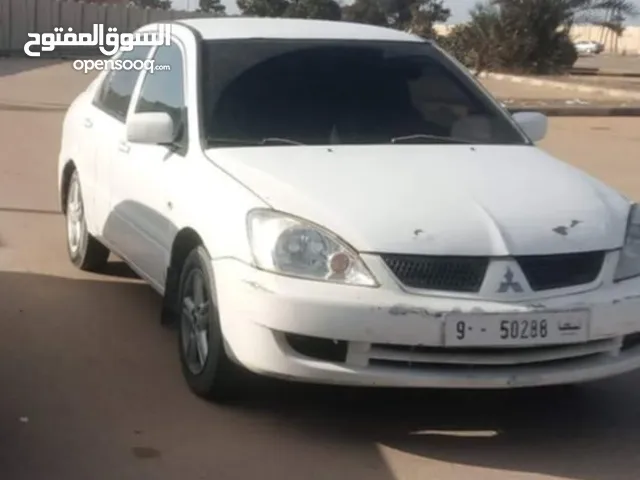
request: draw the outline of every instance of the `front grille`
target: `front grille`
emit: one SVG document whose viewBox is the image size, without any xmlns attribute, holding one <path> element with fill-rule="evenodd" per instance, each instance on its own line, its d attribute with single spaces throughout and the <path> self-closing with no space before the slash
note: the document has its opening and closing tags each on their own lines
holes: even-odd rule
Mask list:
<svg viewBox="0 0 640 480">
<path fill-rule="evenodd" d="M 455 257 L 387 254 L 383 254 L 382 259 L 391 270 L 401 283 L 411 288 L 461 292 L 479 292 L 489 263 L 488 257 Z"/>
<path fill-rule="evenodd" d="M 569 287 L 591 283 L 598 277 L 604 261 L 605 253 L 601 251 L 583 253 L 537 256 L 521 256 L 516 259 L 533 290 L 537 291 Z"/>
<path fill-rule="evenodd" d="M 474 348 L 456 348 L 433 346 L 415 346 L 384 344 L 372 344 L 368 352 L 369 366 L 384 366 L 406 368 L 432 367 L 445 368 L 467 368 L 490 367 L 494 368 L 511 367 L 518 365 L 535 365 L 550 364 L 560 362 L 618 351 L 622 345 L 622 341 L 620 337 L 589 341 L 585 343 L 541 346 L 517 347 L 504 348 L 496 347 Z"/>
<path fill-rule="evenodd" d="M 482 285 L 489 263 L 489 257 L 465 257 L 382 254 L 382 259 L 402 284 L 412 288 L 471 293 L 477 293 Z M 583 285 L 595 281 L 603 266 L 605 255 L 603 251 L 567 254 L 520 256 L 515 258 L 534 292 Z"/>
</svg>

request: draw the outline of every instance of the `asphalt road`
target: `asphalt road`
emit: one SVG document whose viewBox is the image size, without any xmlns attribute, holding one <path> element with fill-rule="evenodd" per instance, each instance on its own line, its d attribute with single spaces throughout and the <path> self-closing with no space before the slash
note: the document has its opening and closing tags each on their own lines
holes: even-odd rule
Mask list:
<svg viewBox="0 0 640 480">
<path fill-rule="evenodd" d="M 602 54 L 599 55 L 580 57 L 574 66 L 579 67 L 599 68 L 604 70 L 608 70 L 624 72 L 631 72 L 640 73 L 640 55 L 632 55 L 626 56 Z"/>
<path fill-rule="evenodd" d="M 16 73 L 34 66 L 0 63 L 0 231 L 0 480 L 175 480 L 208 479 L 222 480 L 275 479 L 284 480 L 538 480 L 547 479 L 604 480 L 637 480 L 640 476 L 640 388 L 640 372 L 575 389 L 499 392 L 466 392 L 354 390 L 282 384 L 270 381 L 255 382 L 251 398 L 234 407 L 218 407 L 191 396 L 180 375 L 175 334 L 159 325 L 160 298 L 115 260 L 107 275 L 81 274 L 70 267 L 65 253 L 63 220 L 57 211 L 55 177 L 62 108 L 88 80 L 64 65 Z M 634 198 L 640 198 L 640 119 L 554 119 L 545 148 L 609 181 Z"/>
</svg>

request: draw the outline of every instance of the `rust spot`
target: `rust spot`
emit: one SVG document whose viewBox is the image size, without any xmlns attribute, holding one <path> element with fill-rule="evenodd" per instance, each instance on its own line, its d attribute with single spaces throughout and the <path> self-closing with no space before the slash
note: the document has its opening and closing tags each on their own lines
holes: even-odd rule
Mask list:
<svg viewBox="0 0 640 480">
<path fill-rule="evenodd" d="M 161 457 L 161 452 L 157 449 L 151 447 L 143 446 L 138 446 L 136 447 L 132 447 L 131 451 L 134 456 L 139 459 L 150 459 L 157 458 Z"/>
<path fill-rule="evenodd" d="M 416 307 L 400 305 L 394 305 L 389 309 L 389 313 L 394 316 L 403 316 L 413 314 L 420 315 L 429 314 L 424 310 Z"/>
<path fill-rule="evenodd" d="M 551 230 L 554 231 L 554 232 L 564 236 L 568 235 L 569 231 L 569 229 L 571 229 L 582 223 L 582 222 L 583 221 L 574 219 L 575 220 L 572 220 L 569 226 L 565 226 L 561 225 L 556 227 Z"/>
<path fill-rule="evenodd" d="M 389 310 L 389 314 L 394 316 L 417 315 L 428 317 L 438 318 L 444 314 L 441 312 L 437 312 L 433 313 L 423 308 L 416 307 L 399 304 L 392 306 Z"/>
<path fill-rule="evenodd" d="M 543 304 L 539 303 L 532 303 L 534 304 L 529 304 L 528 307 L 534 309 L 543 309 L 547 307 Z"/>
<path fill-rule="evenodd" d="M 243 280 L 243 282 L 255 289 L 263 292 L 273 294 L 274 292 L 260 284 L 256 282 L 247 280 Z"/>
</svg>

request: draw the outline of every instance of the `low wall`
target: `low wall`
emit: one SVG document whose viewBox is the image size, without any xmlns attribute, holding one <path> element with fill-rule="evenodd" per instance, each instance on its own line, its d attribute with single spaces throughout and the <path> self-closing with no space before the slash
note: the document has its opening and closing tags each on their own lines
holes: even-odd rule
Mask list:
<svg viewBox="0 0 640 480">
<path fill-rule="evenodd" d="M 604 42 L 606 52 L 611 53 L 640 55 L 640 26 L 628 26 L 621 37 L 617 37 L 601 27 L 593 25 L 575 25 L 571 31 L 571 35 L 574 40 L 592 40 Z M 442 24 L 435 27 L 437 32 L 443 35 L 447 34 L 453 25 L 446 25 Z"/>
</svg>

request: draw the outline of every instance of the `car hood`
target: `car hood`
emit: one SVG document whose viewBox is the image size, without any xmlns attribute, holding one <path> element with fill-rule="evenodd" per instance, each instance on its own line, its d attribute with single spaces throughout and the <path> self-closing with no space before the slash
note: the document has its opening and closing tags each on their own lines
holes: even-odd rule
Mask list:
<svg viewBox="0 0 640 480">
<path fill-rule="evenodd" d="M 488 255 L 495 256 L 563 253 L 620 248 L 623 242 L 630 202 L 614 190 L 582 172 L 532 146 L 404 145 L 383 146 L 285 146 L 212 149 L 206 152 L 212 160 L 274 208 L 306 219 L 328 228 L 361 252 L 375 252 L 446 255 Z"/>
</svg>

